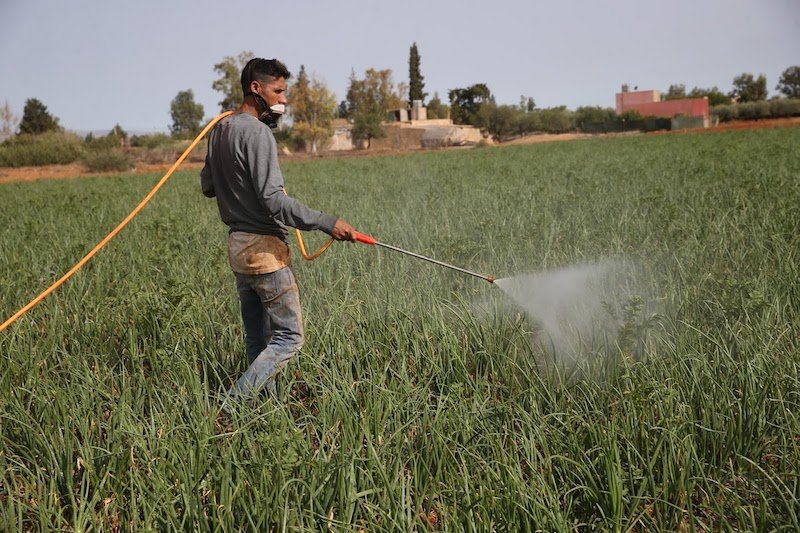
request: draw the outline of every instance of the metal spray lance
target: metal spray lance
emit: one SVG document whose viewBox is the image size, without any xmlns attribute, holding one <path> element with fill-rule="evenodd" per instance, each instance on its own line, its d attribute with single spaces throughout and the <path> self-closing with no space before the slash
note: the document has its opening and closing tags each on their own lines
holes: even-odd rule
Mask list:
<svg viewBox="0 0 800 533">
<path fill-rule="evenodd" d="M 441 261 L 415 253 L 387 244 L 378 241 L 372 236 L 356 232 L 355 237 L 356 241 L 364 244 L 377 246 L 405 254 L 415 258 L 419 259 L 469 275 L 482 279 L 490 283 L 494 283 L 496 277 L 479 274 Z"/>
</svg>

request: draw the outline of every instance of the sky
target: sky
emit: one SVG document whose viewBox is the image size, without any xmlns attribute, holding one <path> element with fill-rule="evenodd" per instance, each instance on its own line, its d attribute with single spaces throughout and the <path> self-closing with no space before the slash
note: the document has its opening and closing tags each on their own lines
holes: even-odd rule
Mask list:
<svg viewBox="0 0 800 533">
<path fill-rule="evenodd" d="M 428 99 L 437 92 L 446 103 L 448 90 L 485 82 L 499 104 L 519 104 L 521 96 L 533 97 L 538 108 L 592 106 L 613 107 L 621 85 L 666 91 L 672 83 L 731 91 L 733 78 L 742 73 L 765 74 L 771 96 L 783 70 L 800 62 L 800 0 L 556 0 L 544 1 L 406 0 L 399 2 L 356 0 L 215 1 L 209 0 L 0 0 L 0 107 L 6 102 L 19 118 L 27 98 L 38 98 L 66 129 L 76 131 L 107 130 L 119 123 L 127 132 L 169 131 L 171 101 L 179 91 L 191 89 L 209 119 L 217 114 L 222 95 L 210 87 L 217 76 L 212 67 L 226 57 L 249 51 L 260 57 L 281 59 L 294 74 L 301 66 L 324 81 L 340 102 L 344 99 L 351 72 L 362 78 L 367 68 L 392 69 L 394 82 L 408 82 L 409 47 L 416 42 Z"/>
</svg>

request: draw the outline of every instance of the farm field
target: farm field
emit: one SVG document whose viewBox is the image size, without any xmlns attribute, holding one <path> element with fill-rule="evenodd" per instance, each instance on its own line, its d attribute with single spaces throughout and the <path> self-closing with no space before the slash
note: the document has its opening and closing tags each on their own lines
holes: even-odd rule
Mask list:
<svg viewBox="0 0 800 533">
<path fill-rule="evenodd" d="M 180 171 L 131 225 L 61 289 L 0 335 L 0 530 L 323 530 L 552 531 L 799 530 L 800 515 L 800 127 L 719 133 L 625 137 L 384 157 L 293 162 L 283 166 L 289 192 L 309 205 L 339 215 L 379 240 L 498 278 L 624 258 L 639 265 L 643 298 L 655 306 L 630 307 L 616 341 L 589 353 L 569 354 L 578 367 L 564 369 L 532 338 L 539 325 L 514 308 L 498 287 L 388 251 L 338 242 L 316 262 L 303 263 L 291 237 L 306 322 L 307 343 L 279 380 L 280 403 L 264 400 L 220 420 L 218 399 L 246 364 L 234 285 L 225 254 L 226 231 L 213 202 L 200 195 L 197 171 Z M 0 184 L 0 312 L 4 320 L 63 274 L 130 211 L 161 176 L 127 176 Z M 324 239 L 309 234 L 312 247 Z"/>
</svg>

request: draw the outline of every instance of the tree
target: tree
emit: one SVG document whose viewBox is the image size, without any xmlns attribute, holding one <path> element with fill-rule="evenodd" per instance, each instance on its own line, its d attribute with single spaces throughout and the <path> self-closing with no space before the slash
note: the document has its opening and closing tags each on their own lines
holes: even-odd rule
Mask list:
<svg viewBox="0 0 800 533">
<path fill-rule="evenodd" d="M 237 57 L 225 56 L 221 62 L 214 65 L 214 71 L 218 73 L 220 77 L 212 83 L 212 88 L 222 93 L 223 98 L 219 103 L 221 112 L 235 109 L 240 105 L 243 99 L 243 94 L 241 86 L 241 71 L 250 59 L 254 57 L 253 51 L 243 51 Z"/>
<path fill-rule="evenodd" d="M 734 88 L 730 94 L 731 98 L 735 99 L 739 103 L 762 101 L 766 100 L 768 95 L 766 78 L 762 73 L 756 80 L 751 73 L 744 73 L 734 78 L 733 83 Z"/>
<path fill-rule="evenodd" d="M 501 141 L 506 139 L 518 132 L 518 122 L 517 117 L 525 112 L 517 107 L 509 105 L 497 105 L 493 103 L 487 103 L 480 108 L 479 115 L 479 126 L 489 132 L 494 137 Z"/>
<path fill-rule="evenodd" d="M 526 96 L 521 94 L 520 99 L 519 110 L 526 112 L 531 112 L 535 110 L 536 105 L 533 97 Z"/>
<path fill-rule="evenodd" d="M 424 100 L 427 95 L 424 91 L 424 78 L 420 71 L 420 55 L 419 55 L 416 43 L 414 42 L 410 49 L 409 62 L 409 104 L 412 104 L 416 100 L 421 100 L 424 107 Z"/>
<path fill-rule="evenodd" d="M 700 98 L 707 97 L 709 106 L 726 105 L 731 104 L 731 98 L 715 86 L 710 89 L 695 87 L 689 92 L 688 96 L 691 98 Z"/>
<path fill-rule="evenodd" d="M 369 146 L 372 138 L 384 137 L 380 125 L 384 119 L 388 110 L 402 108 L 404 87 L 401 83 L 396 87 L 392 79 L 392 69 L 379 70 L 367 69 L 364 79 L 358 79 L 352 71 L 347 96 L 348 108 L 354 125 L 352 134 L 355 140 L 366 140 Z"/>
<path fill-rule="evenodd" d="M 342 100 L 338 105 L 337 110 L 337 114 L 338 118 L 345 119 L 350 119 L 350 112 L 347 100 Z"/>
<path fill-rule="evenodd" d="M 380 125 L 383 120 L 383 113 L 375 95 L 370 94 L 366 86 L 366 80 L 361 80 L 356 77 L 355 72 L 351 72 L 346 101 L 349 116 L 353 123 L 352 135 L 355 140 L 366 140 L 369 148 L 372 138 L 379 138 L 384 135 Z"/>
<path fill-rule="evenodd" d="M 191 137 L 197 135 L 202 128 L 202 121 L 204 113 L 204 109 L 202 105 L 194 101 L 194 95 L 192 90 L 179 91 L 171 103 L 171 114 L 173 122 L 169 129 L 174 137 Z"/>
<path fill-rule="evenodd" d="M 800 98 L 800 66 L 793 66 L 788 68 L 782 73 L 778 84 L 775 89 L 783 94 L 788 98 L 796 99 Z"/>
<path fill-rule="evenodd" d="M 44 104 L 36 98 L 31 98 L 26 100 L 23 112 L 23 116 L 19 128 L 19 134 L 40 134 L 49 131 L 60 131 L 59 120 L 50 114 Z"/>
<path fill-rule="evenodd" d="M 379 113 L 374 111 L 369 113 L 363 113 L 355 115 L 353 119 L 353 124 L 352 135 L 355 140 L 367 140 L 367 148 L 371 147 L 371 140 L 377 138 L 383 138 L 385 134 L 380 126 L 383 120 L 383 116 Z"/>
<path fill-rule="evenodd" d="M 683 99 L 687 97 L 686 92 L 686 88 L 684 84 L 671 84 L 668 90 L 665 94 L 663 99 L 668 100 Z"/>
<path fill-rule="evenodd" d="M 539 122 L 539 129 L 542 131 L 555 134 L 568 132 L 574 128 L 571 112 L 564 106 L 544 109 L 537 111 Z"/>
<path fill-rule="evenodd" d="M 483 105 L 495 101 L 486 84 L 480 83 L 471 86 L 467 88 L 459 88 L 450 90 L 448 94 L 450 102 L 451 114 L 454 123 L 461 124 L 477 125 L 479 121 L 479 113 L 480 109 Z"/>
<path fill-rule="evenodd" d="M 16 132 L 19 123 L 19 119 L 12 111 L 8 101 L 4 101 L 4 105 L 0 109 L 0 143 L 13 136 Z"/>
<path fill-rule="evenodd" d="M 435 92 L 433 98 L 428 102 L 427 109 L 427 117 L 430 119 L 444 119 L 449 118 L 449 107 L 443 104 L 439 96 L 438 92 Z"/>
<path fill-rule="evenodd" d="M 128 134 L 123 130 L 121 126 L 117 123 L 109 132 L 106 137 L 114 140 L 120 147 L 124 147 L 127 142 L 128 138 Z"/>
<path fill-rule="evenodd" d="M 352 114 L 373 107 L 379 108 L 382 113 L 390 109 L 397 109 L 403 106 L 403 94 L 406 87 L 402 84 L 394 85 L 391 69 L 380 70 L 368 69 L 363 80 L 358 80 L 352 72 L 347 96 L 348 106 Z"/>
<path fill-rule="evenodd" d="M 293 129 L 297 136 L 304 140 L 310 147 L 312 153 L 317 153 L 318 142 L 330 138 L 333 132 L 332 124 L 337 110 L 335 95 L 329 91 L 325 83 L 313 76 L 310 81 L 302 64 L 296 81 L 292 86 L 289 92 L 289 101 L 293 122 Z"/>
<path fill-rule="evenodd" d="M 304 65 L 301 65 L 299 72 L 294 83 L 290 85 L 288 93 L 288 103 L 294 122 L 301 121 L 305 119 L 308 115 L 310 85 L 310 81 L 305 69 Z"/>
<path fill-rule="evenodd" d="M 609 124 L 617 118 L 614 109 L 608 108 L 585 106 L 577 108 L 574 114 L 574 119 L 576 127 L 582 131 L 593 126 L 604 125 Z"/>
<path fill-rule="evenodd" d="M 106 136 L 119 138 L 123 139 L 127 139 L 128 135 L 122 127 L 117 123 L 109 132 Z"/>
</svg>

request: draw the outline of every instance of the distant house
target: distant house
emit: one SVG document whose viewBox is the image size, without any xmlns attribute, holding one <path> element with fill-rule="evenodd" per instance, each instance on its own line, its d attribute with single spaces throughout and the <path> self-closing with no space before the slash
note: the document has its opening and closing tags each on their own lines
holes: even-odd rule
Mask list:
<svg viewBox="0 0 800 533">
<path fill-rule="evenodd" d="M 416 125 L 423 123 L 431 126 L 433 122 L 428 120 L 427 113 L 427 108 L 423 106 L 421 100 L 414 100 L 410 109 L 404 108 L 391 109 L 387 111 L 386 122 L 391 123 L 402 123 Z M 447 122 L 440 120 L 436 122 L 440 125 L 453 123 L 448 119 L 443 119 Z"/>
<path fill-rule="evenodd" d="M 354 149 L 355 145 L 352 136 L 352 126 L 347 119 L 341 119 L 337 118 L 333 122 L 334 133 L 326 147 L 327 150 L 332 151 L 345 151 Z"/>
<path fill-rule="evenodd" d="M 390 109 L 386 111 L 385 119 L 381 126 L 384 134 L 383 138 L 373 138 L 368 145 L 372 151 L 425 148 L 432 148 L 475 145 L 483 140 L 482 132 L 477 128 L 467 125 L 454 125 L 451 119 L 428 119 L 427 111 L 420 100 L 414 100 L 410 109 L 406 108 Z M 335 119 L 334 124 L 334 134 L 325 148 L 330 151 L 354 150 L 360 143 L 353 139 L 352 132 L 353 124 L 344 119 Z"/>
<path fill-rule="evenodd" d="M 674 99 L 662 101 L 660 92 L 656 90 L 635 91 L 629 91 L 627 85 L 623 85 L 621 92 L 616 94 L 616 111 L 618 115 L 628 111 L 635 111 L 644 117 L 651 116 L 668 118 L 673 119 L 673 130 L 682 127 L 708 127 L 710 116 L 708 101 L 707 97 L 697 98 Z"/>
</svg>

